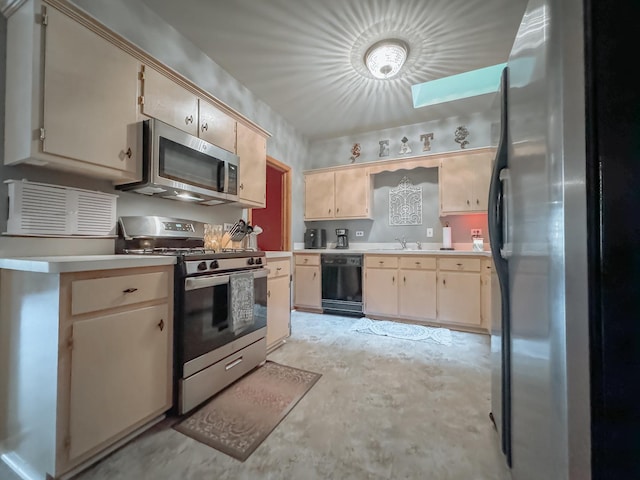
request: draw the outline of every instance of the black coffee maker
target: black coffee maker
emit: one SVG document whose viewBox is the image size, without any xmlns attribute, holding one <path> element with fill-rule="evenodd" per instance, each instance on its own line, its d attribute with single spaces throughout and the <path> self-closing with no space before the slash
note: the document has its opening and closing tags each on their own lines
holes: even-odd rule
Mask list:
<svg viewBox="0 0 640 480">
<path fill-rule="evenodd" d="M 345 249 L 349 247 L 348 242 L 348 229 L 336 229 L 337 240 L 336 243 L 336 248 L 341 249 Z"/>
</svg>

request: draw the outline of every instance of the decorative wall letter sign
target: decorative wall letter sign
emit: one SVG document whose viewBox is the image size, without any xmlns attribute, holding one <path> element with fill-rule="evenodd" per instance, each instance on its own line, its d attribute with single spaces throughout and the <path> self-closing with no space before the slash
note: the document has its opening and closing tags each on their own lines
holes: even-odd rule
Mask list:
<svg viewBox="0 0 640 480">
<path fill-rule="evenodd" d="M 355 143 L 352 148 L 351 151 L 352 156 L 350 157 L 351 163 L 354 163 L 356 159 L 360 156 L 361 148 L 360 144 L 359 143 Z"/>
<path fill-rule="evenodd" d="M 411 149 L 408 144 L 408 139 L 406 136 L 401 139 L 401 147 L 399 152 L 400 154 L 404 154 L 411 153 Z"/>
<path fill-rule="evenodd" d="M 469 143 L 469 141 L 465 140 L 466 138 L 469 134 L 469 132 L 465 126 L 460 126 L 456 129 L 455 134 L 455 142 L 459 143 L 461 147 L 461 149 L 464 149 Z"/>
<path fill-rule="evenodd" d="M 389 156 L 389 140 L 387 139 L 388 140 L 383 140 L 379 141 L 379 157 Z"/>
<path fill-rule="evenodd" d="M 431 149 L 431 142 L 434 138 L 434 134 L 432 133 L 428 133 L 420 135 L 420 140 L 423 141 L 423 151 L 430 151 Z"/>
</svg>

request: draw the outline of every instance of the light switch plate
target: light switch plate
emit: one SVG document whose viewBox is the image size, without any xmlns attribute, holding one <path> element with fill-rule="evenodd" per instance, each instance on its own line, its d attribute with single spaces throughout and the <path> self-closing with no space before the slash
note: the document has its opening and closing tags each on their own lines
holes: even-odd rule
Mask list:
<svg viewBox="0 0 640 480">
<path fill-rule="evenodd" d="M 471 229 L 471 236 L 474 237 L 478 237 L 482 236 L 482 229 Z"/>
<path fill-rule="evenodd" d="M 426 233 L 427 231 L 426 236 L 429 238 L 433 237 L 433 228 L 427 228 Z"/>
<path fill-rule="evenodd" d="M 356 231 L 355 234 L 356 237 L 363 237 L 364 235 L 364 231 Z"/>
</svg>

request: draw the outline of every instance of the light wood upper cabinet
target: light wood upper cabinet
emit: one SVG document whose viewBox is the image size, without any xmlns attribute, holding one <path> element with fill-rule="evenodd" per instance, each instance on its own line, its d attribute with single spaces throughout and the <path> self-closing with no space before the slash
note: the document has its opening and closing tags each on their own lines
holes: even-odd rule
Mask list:
<svg viewBox="0 0 640 480">
<path fill-rule="evenodd" d="M 198 97 L 190 91 L 176 83 L 171 79 L 151 68 L 141 65 L 142 101 L 141 110 L 143 114 L 173 126 L 194 136 L 198 136 Z"/>
<path fill-rule="evenodd" d="M 305 172 L 305 220 L 339 219 L 358 218 L 371 218 L 371 201 L 372 189 L 371 178 L 367 169 L 360 167 L 345 169 L 340 169 L 332 171 Z"/>
<path fill-rule="evenodd" d="M 305 174 L 305 220 L 316 219 L 327 219 L 334 218 L 334 171 L 328 172 L 321 172 Z"/>
<path fill-rule="evenodd" d="M 199 133 L 199 137 L 208 142 L 218 146 L 233 153 L 236 153 L 236 127 L 237 121 L 210 103 L 203 99 L 199 99 L 199 118 L 198 123 Z"/>
<path fill-rule="evenodd" d="M 237 142 L 236 146 L 239 159 L 239 167 L 238 190 L 239 203 L 248 206 L 260 208 L 266 206 L 266 138 L 243 124 L 237 123 Z"/>
<path fill-rule="evenodd" d="M 466 152 L 456 156 L 452 156 L 441 160 L 439 174 L 440 206 L 440 215 L 459 214 L 464 214 L 472 212 L 486 212 L 493 157 L 489 150 L 475 152 Z"/>
<path fill-rule="evenodd" d="M 26 162 L 113 180 L 136 180 L 140 178 L 137 126 L 138 114 L 136 102 L 138 93 L 137 61 L 115 45 L 53 7 L 30 1 L 8 19 L 7 34 L 7 67 L 5 139 L 5 164 Z"/>
</svg>

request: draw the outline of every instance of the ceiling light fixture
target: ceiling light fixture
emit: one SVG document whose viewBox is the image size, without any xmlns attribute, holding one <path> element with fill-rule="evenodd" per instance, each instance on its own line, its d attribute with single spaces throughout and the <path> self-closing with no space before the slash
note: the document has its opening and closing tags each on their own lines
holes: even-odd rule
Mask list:
<svg viewBox="0 0 640 480">
<path fill-rule="evenodd" d="M 372 45 L 367 51 L 365 55 L 365 64 L 370 72 L 375 78 L 384 79 L 391 78 L 398 74 L 408 55 L 408 45 L 403 41 L 396 39 L 386 39 L 378 42 Z"/>
</svg>

